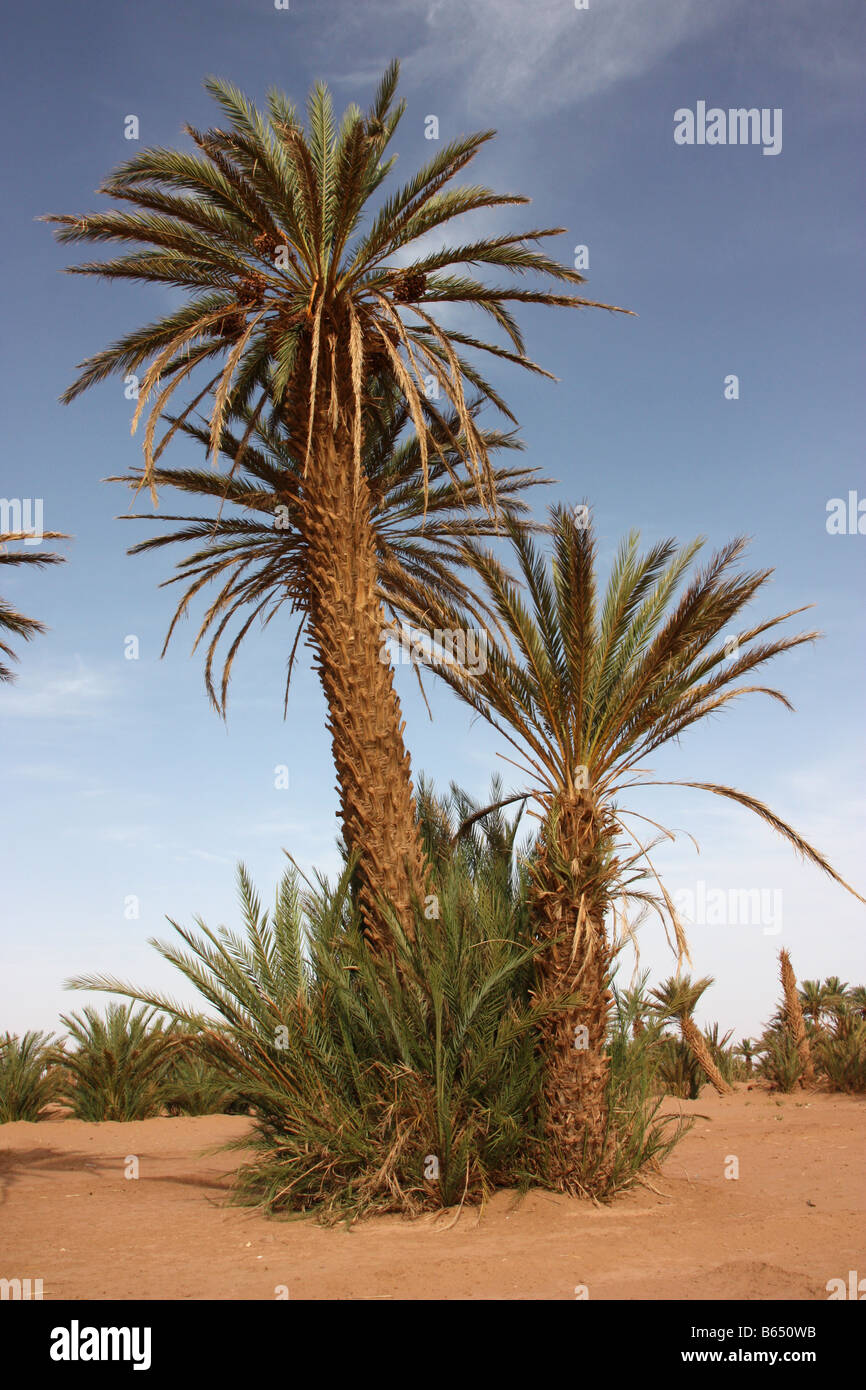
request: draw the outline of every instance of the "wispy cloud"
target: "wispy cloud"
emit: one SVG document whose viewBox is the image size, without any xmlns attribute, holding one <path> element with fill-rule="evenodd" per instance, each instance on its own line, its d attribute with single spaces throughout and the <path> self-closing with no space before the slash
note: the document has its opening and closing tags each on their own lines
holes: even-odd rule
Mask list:
<svg viewBox="0 0 866 1390">
<path fill-rule="evenodd" d="M 104 713 L 104 706 L 115 690 L 115 681 L 77 658 L 74 671 L 59 675 L 34 675 L 23 672 L 11 690 L 3 691 L 0 700 L 0 718 L 47 719 L 73 719 L 93 717 Z"/>
<path fill-rule="evenodd" d="M 423 24 L 423 39 L 403 63 L 407 75 L 420 80 L 456 79 L 463 86 L 467 108 L 481 112 L 491 107 L 501 112 L 509 103 L 538 115 L 586 100 L 627 79 L 638 77 L 683 43 L 719 23 L 718 9 L 702 0 L 611 0 L 577 11 L 570 0 L 490 0 L 429 0 L 422 5 L 416 0 L 375 4 L 373 13 L 397 10 L 403 18 L 415 14 Z M 370 6 L 364 6 L 365 23 L 369 23 Z"/>
<path fill-rule="evenodd" d="M 650 72 L 676 50 L 716 28 L 727 31 L 718 41 L 721 48 L 728 36 L 735 57 L 745 44 L 769 64 L 798 71 L 825 90 L 833 103 L 844 104 L 861 87 L 857 30 L 865 20 L 849 6 L 832 13 L 810 0 L 787 0 L 786 5 L 757 7 L 738 0 L 720 6 L 697 0 L 592 0 L 587 8 L 578 10 L 570 0 L 410 0 L 369 0 L 355 11 L 357 57 L 352 70 L 343 72 L 341 84 L 364 90 L 376 81 L 393 50 L 383 49 L 381 35 L 386 27 L 393 33 L 407 79 L 458 87 L 468 112 L 499 115 L 509 107 L 529 119 L 581 103 Z M 347 13 L 340 12 L 341 32 L 345 38 Z M 415 37 L 414 49 L 406 45 L 405 34 Z M 375 57 L 369 52 L 371 40 L 376 42 Z"/>
</svg>

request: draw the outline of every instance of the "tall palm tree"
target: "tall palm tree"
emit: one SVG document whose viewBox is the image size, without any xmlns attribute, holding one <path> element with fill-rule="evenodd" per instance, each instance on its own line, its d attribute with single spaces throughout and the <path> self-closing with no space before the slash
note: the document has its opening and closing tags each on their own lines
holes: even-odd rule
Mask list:
<svg viewBox="0 0 866 1390">
<path fill-rule="evenodd" d="M 763 803 L 735 787 L 696 781 L 659 782 L 646 765 L 648 756 L 739 696 L 761 691 L 790 709 L 779 690 L 737 682 L 775 656 L 817 638 L 814 632 L 763 639 L 796 611 L 757 621 L 740 633 L 738 654 L 730 659 L 723 638 L 731 623 L 764 586 L 772 571 L 735 572 L 746 542 L 734 540 L 685 579 L 702 542 L 679 547 L 671 540 L 660 541 L 641 557 L 635 532 L 620 546 L 603 596 L 599 594 L 593 527 L 562 507 L 552 511 L 553 557 L 548 565 L 530 537 L 511 526 L 511 541 L 528 596 L 524 597 L 493 554 L 469 543 L 487 598 L 509 640 L 488 631 L 485 671 L 472 678 L 434 654 L 431 663 L 458 693 L 505 737 L 527 775 L 541 824 L 532 866 L 535 928 L 549 943 L 541 959 L 541 993 L 572 994 L 574 1006 L 553 1016 L 547 1030 L 549 1127 L 563 1187 L 575 1189 L 588 1160 L 603 1168 L 610 1133 L 605 1042 L 610 1005 L 609 981 L 615 944 L 608 925 L 623 921 L 615 909 L 655 911 L 672 927 L 681 960 L 687 949 L 673 901 L 649 859 L 653 847 L 673 833 L 619 803 L 619 797 L 637 787 L 669 785 L 701 789 L 748 808 L 784 837 L 797 852 L 843 884 L 825 858 Z M 638 827 L 648 823 L 657 834 L 649 839 Z"/>
<path fill-rule="evenodd" d="M 0 566 L 33 565 L 40 568 L 50 565 L 63 562 L 64 557 L 52 552 L 43 552 L 32 549 L 7 549 L 8 546 L 23 542 L 30 538 L 30 533 L 22 532 L 0 533 Z M 23 638 L 27 642 L 34 636 L 45 632 L 45 626 L 39 621 L 23 615 L 0 596 L 0 634 Z M 17 661 L 16 653 L 7 641 L 0 640 L 0 654 L 8 660 Z M 13 682 L 16 674 L 0 659 L 0 682 Z M 68 539 L 63 533 L 45 532 L 42 538 L 51 540 Z"/>
<path fill-rule="evenodd" d="M 665 1017 L 676 1018 L 683 1041 L 690 1050 L 716 1091 L 721 1095 L 732 1095 L 732 1089 L 722 1075 L 714 1059 L 707 1041 L 695 1023 L 693 1017 L 694 1010 L 699 1000 L 708 987 L 715 982 L 709 976 L 693 982 L 689 975 L 672 976 L 658 988 L 649 992 Z"/>
<path fill-rule="evenodd" d="M 452 183 L 495 132 L 488 131 L 451 141 L 389 199 L 373 203 L 395 160 L 385 156 L 405 106 L 395 102 L 398 64 L 386 70 L 367 115 L 351 105 L 337 126 L 329 92 L 319 83 L 308 98 L 306 130 L 288 98 L 273 90 L 263 114 L 230 84 L 211 78 L 206 84 L 229 125 L 202 132 L 187 126 L 196 151 L 144 150 L 115 170 L 100 190 L 132 208 L 52 218 L 62 243 L 120 243 L 135 248 L 119 258 L 73 266 L 75 273 L 173 286 L 188 295 L 182 307 L 127 335 L 85 361 L 65 400 L 114 374 L 142 378 L 134 425 L 151 402 L 144 439 L 144 482 L 154 491 L 158 458 L 175 431 L 203 399 L 213 399 L 208 442 L 217 460 L 224 422 L 248 407 L 249 425 L 273 410 L 303 468 L 298 523 L 308 553 L 309 627 L 330 709 L 344 704 L 358 761 L 344 773 L 366 786 L 370 815 L 364 827 L 365 914 L 376 921 L 375 898 L 384 893 L 404 917 L 424 874 L 409 765 L 390 665 L 379 660 L 383 620 L 370 490 L 364 470 L 365 422 L 384 386 L 403 395 L 419 438 L 421 475 L 427 487 L 431 456 L 447 457 L 429 422 L 440 414 L 436 399 L 457 416 L 462 462 L 492 512 L 496 506 L 488 447 L 466 399 L 476 394 L 514 420 L 503 399 L 478 368 L 477 353 L 548 375 L 527 356 L 512 304 L 586 306 L 593 302 L 551 289 L 550 281 L 577 287 L 583 278 L 537 247 L 561 228 L 544 228 L 441 245 L 441 228 L 463 214 L 524 203 L 525 197 Z M 474 308 L 489 316 L 508 342 L 505 346 L 437 321 L 437 306 Z M 539 277 L 534 286 L 489 285 L 472 268 Z M 157 427 L 173 394 L 182 386 L 189 398 L 158 443 Z"/>
</svg>

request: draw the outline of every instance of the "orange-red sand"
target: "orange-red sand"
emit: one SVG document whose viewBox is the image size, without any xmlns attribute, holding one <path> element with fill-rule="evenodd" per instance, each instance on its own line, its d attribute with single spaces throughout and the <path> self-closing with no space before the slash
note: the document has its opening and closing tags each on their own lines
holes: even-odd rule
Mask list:
<svg viewBox="0 0 866 1390">
<path fill-rule="evenodd" d="M 706 1087 L 699 1101 L 665 1103 L 700 1117 L 654 1182 L 604 1207 L 535 1191 L 521 1202 L 502 1192 L 485 1207 L 410 1221 L 391 1216 L 326 1230 L 308 1219 L 287 1222 L 223 1204 L 235 1154 L 202 1155 L 202 1149 L 244 1132 L 250 1121 L 242 1117 L 164 1118 L 128 1124 L 91 1124 L 65 1118 L 0 1126 L 0 1277 L 42 1278 L 44 1299 L 273 1299 L 280 1285 L 295 1299 L 574 1299 L 577 1286 L 586 1286 L 590 1299 L 827 1299 L 827 1280 L 866 1274 L 866 1100 L 852 1097 L 802 1093 L 780 1097 L 741 1085 L 732 1098 L 719 1098 Z M 139 1158 L 139 1180 L 124 1178 L 126 1156 Z M 737 1181 L 724 1177 L 732 1154 L 740 1161 Z"/>
</svg>

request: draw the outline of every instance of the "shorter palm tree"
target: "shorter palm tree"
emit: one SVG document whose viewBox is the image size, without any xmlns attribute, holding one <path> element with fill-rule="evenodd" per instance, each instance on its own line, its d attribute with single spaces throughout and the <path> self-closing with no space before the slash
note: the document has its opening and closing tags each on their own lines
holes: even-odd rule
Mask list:
<svg viewBox="0 0 866 1390">
<path fill-rule="evenodd" d="M 506 641 L 492 628 L 487 630 L 486 669 L 471 676 L 434 652 L 430 662 L 468 704 L 490 722 L 514 749 L 528 784 L 518 795 L 531 797 L 542 825 L 530 865 L 532 928 L 547 945 L 540 958 L 540 996 L 572 997 L 573 1006 L 552 1013 L 544 1023 L 549 1137 L 562 1187 L 580 1191 L 602 1179 L 613 1139 L 608 1100 L 609 1064 L 605 1046 L 611 1002 L 610 978 L 627 911 L 655 911 L 672 931 L 680 963 L 687 954 L 686 939 L 671 898 L 652 863 L 651 850 L 674 833 L 620 802 L 637 787 L 666 785 L 700 789 L 747 808 L 788 841 L 798 853 L 847 888 L 828 861 L 764 803 L 737 788 L 709 781 L 658 781 L 644 760 L 693 726 L 746 694 L 762 692 L 788 709 L 790 702 L 776 689 L 740 681 L 772 658 L 816 639 L 816 632 L 777 636 L 774 629 L 801 609 L 755 621 L 740 632 L 737 655 L 731 657 L 725 635 L 770 578 L 772 571 L 738 572 L 733 568 L 745 552 L 746 540 L 733 540 L 685 580 L 702 542 L 681 547 L 665 539 L 640 556 L 636 532 L 619 548 L 605 592 L 599 595 L 594 535 L 584 510 L 576 515 L 562 507 L 552 511 L 553 555 L 548 565 L 527 533 L 510 524 L 510 538 L 527 593 L 521 593 L 493 553 L 467 545 Z"/>
<path fill-rule="evenodd" d="M 688 975 L 672 976 L 660 986 L 649 992 L 657 1005 L 662 1016 L 676 1020 L 683 1040 L 716 1090 L 721 1095 L 732 1095 L 732 1089 L 722 1075 L 714 1059 L 708 1042 L 694 1022 L 693 1013 L 698 1001 L 709 986 L 715 982 L 708 976 L 693 982 Z"/>
<path fill-rule="evenodd" d="M 9 550 L 8 546 L 31 539 L 30 534 L 23 532 L 0 533 L 0 565 L 15 566 L 30 564 L 40 568 L 50 565 L 63 562 L 64 557 L 52 552 L 38 552 L 34 549 L 24 550 L 17 549 Z M 9 634 L 28 641 L 34 636 L 45 632 L 45 626 L 37 620 L 24 616 L 0 596 L 0 634 Z M 8 659 L 17 660 L 17 656 L 8 642 L 0 639 L 0 654 Z M 0 659 L 0 682 L 11 682 L 15 678 L 13 672 Z M 62 533 L 47 532 L 43 534 L 43 538 L 52 540 L 67 539 Z"/>
</svg>

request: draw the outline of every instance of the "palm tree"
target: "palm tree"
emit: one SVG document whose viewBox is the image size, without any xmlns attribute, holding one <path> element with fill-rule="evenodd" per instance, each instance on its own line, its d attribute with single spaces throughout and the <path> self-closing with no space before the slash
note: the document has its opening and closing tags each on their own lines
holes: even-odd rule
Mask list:
<svg viewBox="0 0 866 1390">
<path fill-rule="evenodd" d="M 782 948 L 779 953 L 780 975 L 783 991 L 783 1006 L 785 1025 L 796 1048 L 803 1069 L 802 1078 L 804 1085 L 813 1084 L 815 1079 L 815 1070 L 802 1007 L 797 989 L 796 979 L 788 951 Z"/>
<path fill-rule="evenodd" d="M 133 546 L 131 554 L 179 544 L 186 548 L 169 583 L 183 586 L 163 651 L 195 598 L 212 585 L 217 591 L 206 608 L 193 647 L 209 639 L 205 658 L 205 685 L 214 708 L 225 715 L 234 658 L 256 619 L 267 625 L 284 607 L 298 619 L 287 670 L 286 700 L 298 643 L 310 623 L 310 555 L 302 524 L 303 467 L 279 421 L 254 423 L 251 434 L 241 419 L 238 434 L 223 428 L 220 451 L 230 466 L 228 475 L 205 469 L 157 466 L 154 483 L 217 504 L 211 515 L 136 515 L 129 519 L 170 522 L 171 530 Z M 430 424 L 431 436 L 441 445 L 443 457 L 430 459 L 426 495 L 420 472 L 420 440 L 410 425 L 408 407 L 394 393 L 365 432 L 363 463 L 368 487 L 377 564 L 377 597 L 383 614 L 379 658 L 390 661 L 384 635 L 406 624 L 399 634 L 401 643 L 421 634 L 430 603 L 445 600 L 461 608 L 463 629 L 486 611 L 462 576 L 468 565 L 463 540 L 497 533 L 498 524 L 471 479 L 458 479 L 460 432 L 455 416 Z M 348 848 L 366 845 L 366 828 L 376 822 L 376 785 L 364 760 L 348 668 L 337 698 L 329 699 L 327 720 L 338 777 L 344 842 Z M 501 514 L 525 522 L 524 492 L 544 481 L 535 469 L 491 462 L 490 481 Z M 482 434 L 489 456 L 523 447 L 513 434 L 487 430 Z M 201 443 L 207 440 L 206 428 L 187 421 L 180 428 Z M 359 890 L 376 888 L 360 862 Z M 118 478 L 139 493 L 141 472 Z M 313 635 L 314 660 L 321 674 L 324 660 Z"/>
<path fill-rule="evenodd" d="M 431 456 L 447 457 L 428 421 L 443 420 L 436 399 L 457 415 L 464 466 L 492 512 L 496 512 L 489 451 L 467 401 L 467 391 L 514 418 L 475 360 L 477 352 L 547 375 L 528 357 L 512 304 L 585 306 L 594 302 L 551 290 L 550 281 L 577 286 L 583 278 L 537 248 L 562 229 L 549 227 L 438 246 L 441 228 L 463 214 L 527 202 L 477 185 L 453 187 L 453 181 L 495 132 L 487 131 L 452 141 L 376 209 L 371 203 L 395 162 L 385 156 L 405 106 L 395 102 L 398 64 L 386 70 L 367 115 L 351 105 L 337 127 L 328 90 L 319 83 L 309 97 L 306 131 L 288 98 L 272 90 L 264 115 L 230 84 L 212 78 L 205 84 L 227 118 L 228 129 L 188 130 L 197 152 L 156 149 L 141 152 L 115 170 L 100 190 L 133 209 L 51 217 L 62 243 L 118 242 L 135 248 L 115 259 L 73 266 L 74 273 L 168 285 L 186 292 L 187 302 L 155 323 L 135 330 L 85 361 L 65 401 L 114 374 L 142 378 L 134 426 L 151 400 L 144 440 L 144 481 L 155 495 L 155 465 L 171 437 L 203 399 L 213 399 L 208 440 L 216 461 L 225 422 L 248 408 L 248 431 L 268 411 L 277 416 L 303 473 L 297 522 L 308 554 L 308 625 L 330 709 L 343 702 L 358 758 L 340 777 L 358 781 L 357 799 L 365 805 L 363 910 L 372 930 L 378 931 L 377 897 L 384 894 L 408 923 L 410 899 L 423 879 L 423 856 L 416 826 L 410 769 L 390 666 L 379 659 L 383 620 L 370 490 L 364 470 L 365 425 L 384 389 L 402 394 L 419 438 L 420 469 L 426 489 Z M 437 305 L 473 307 L 492 318 L 508 346 L 438 323 Z M 488 285 L 473 272 L 473 266 L 547 281 L 534 287 Z M 190 396 L 157 445 L 156 430 L 171 397 L 182 385 Z"/>
<path fill-rule="evenodd" d="M 40 567 L 63 562 L 64 557 L 52 552 L 37 552 L 33 550 L 7 550 L 7 546 L 26 541 L 31 533 L 19 532 L 0 533 L 0 565 L 16 566 L 29 564 Z M 46 632 L 44 624 L 20 613 L 0 596 L 0 633 L 15 636 L 28 641 L 35 635 Z M 15 678 L 14 672 L 0 659 L 0 682 L 12 682 Z M 7 659 L 17 660 L 17 656 L 8 642 L 0 639 L 0 654 Z M 43 539 L 68 539 L 63 533 L 43 532 Z"/>
<path fill-rule="evenodd" d="M 511 543 L 529 596 L 525 599 L 492 553 L 469 544 L 488 599 L 508 637 L 508 645 L 487 631 L 486 670 L 472 678 L 435 654 L 430 661 L 458 694 L 504 736 L 527 774 L 542 823 L 532 863 L 534 928 L 549 943 L 541 958 L 541 994 L 573 996 L 574 1007 L 559 1011 L 546 1026 L 548 1126 L 564 1188 L 576 1189 L 588 1158 L 603 1167 L 610 1138 L 605 1042 L 610 1004 L 609 978 L 616 944 L 607 927 L 618 902 L 655 912 L 672 926 L 680 959 L 687 953 L 685 939 L 672 900 L 648 858 L 655 844 L 674 835 L 650 820 L 657 838 L 648 838 L 633 825 L 649 819 L 618 804 L 620 794 L 642 786 L 670 785 L 701 789 L 748 808 L 784 837 L 800 854 L 843 884 L 825 858 L 764 804 L 736 787 L 699 781 L 659 782 L 644 759 L 741 695 L 761 691 L 790 708 L 780 691 L 737 681 L 772 658 L 819 636 L 813 632 L 762 639 L 796 611 L 757 621 L 740 634 L 738 655 L 730 660 L 722 639 L 731 622 L 766 583 L 772 571 L 733 572 L 747 544 L 741 539 L 727 545 L 677 593 L 701 545 L 660 541 L 641 557 L 635 532 L 619 548 L 604 595 L 599 597 L 593 527 L 561 507 L 552 511 L 553 558 L 548 566 L 529 536 L 510 526 Z"/>
<path fill-rule="evenodd" d="M 803 1014 L 815 1028 L 819 1028 L 826 1005 L 826 991 L 819 980 L 803 980 L 800 987 L 799 996 Z"/>
<path fill-rule="evenodd" d="M 837 976 L 832 976 L 825 979 L 823 983 L 824 1006 L 823 1010 L 830 1020 L 837 1019 L 848 1011 L 850 987 Z"/>
<path fill-rule="evenodd" d="M 684 1043 L 690 1050 L 710 1082 L 720 1095 L 732 1095 L 732 1089 L 722 1075 L 713 1057 L 709 1044 L 694 1022 L 693 1015 L 697 1003 L 707 988 L 714 982 L 711 976 L 693 982 L 688 974 L 670 977 L 659 988 L 649 991 L 663 1016 L 676 1019 Z"/>
<path fill-rule="evenodd" d="M 753 1072 L 754 1059 L 757 1054 L 757 1045 L 754 1039 L 748 1038 L 743 1038 L 737 1046 L 735 1050 L 742 1059 L 745 1065 L 747 1075 L 751 1076 Z"/>
</svg>

